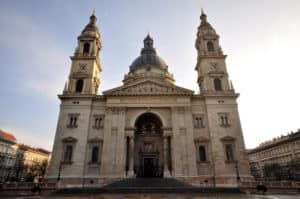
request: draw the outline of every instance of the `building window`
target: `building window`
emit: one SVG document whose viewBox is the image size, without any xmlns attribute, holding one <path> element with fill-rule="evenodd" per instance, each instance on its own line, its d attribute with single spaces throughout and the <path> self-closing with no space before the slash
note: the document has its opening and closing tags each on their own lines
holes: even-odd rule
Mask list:
<svg viewBox="0 0 300 199">
<path fill-rule="evenodd" d="M 209 52 L 213 52 L 214 50 L 214 46 L 213 42 L 209 41 L 208 43 L 207 41 L 207 48 Z"/>
<path fill-rule="evenodd" d="M 84 43 L 83 53 L 86 54 L 88 54 L 90 50 L 90 44 L 88 43 Z"/>
<path fill-rule="evenodd" d="M 62 163 L 70 164 L 72 163 L 73 155 L 74 148 L 77 141 L 78 140 L 72 137 L 68 137 L 63 139 L 62 138 L 63 146 L 63 152 Z"/>
<path fill-rule="evenodd" d="M 151 142 L 145 142 L 144 145 L 144 152 L 154 152 L 154 144 Z"/>
<path fill-rule="evenodd" d="M 78 124 L 78 120 L 79 114 L 69 114 L 69 122 L 67 126 L 69 128 L 77 128 L 78 127 L 77 122 Z"/>
<path fill-rule="evenodd" d="M 227 114 L 220 114 L 219 116 L 220 126 L 225 127 L 230 127 L 229 119 Z"/>
<path fill-rule="evenodd" d="M 78 79 L 80 80 L 77 80 L 76 85 L 76 92 L 80 92 L 78 93 L 82 92 L 83 88 L 84 81 L 82 79 Z"/>
<path fill-rule="evenodd" d="M 219 78 L 215 78 L 214 81 L 214 86 L 216 91 L 222 91 L 222 84 L 220 79 Z"/>
<path fill-rule="evenodd" d="M 194 127 L 197 128 L 204 128 L 204 124 L 203 119 L 202 117 L 197 116 L 195 117 L 194 118 Z"/>
<path fill-rule="evenodd" d="M 94 115 L 94 126 L 93 127 L 97 129 L 105 127 L 104 126 L 104 115 Z"/>
<path fill-rule="evenodd" d="M 200 162 L 204 162 L 207 161 L 206 156 L 206 151 L 204 146 L 202 145 L 200 146 L 199 147 L 199 158 Z"/>
<path fill-rule="evenodd" d="M 99 164 L 101 159 L 102 146 L 102 142 L 103 143 L 101 139 L 97 138 L 93 138 L 88 141 L 89 142 L 89 146 L 88 155 L 90 157 L 89 162 L 89 164 Z"/>
<path fill-rule="evenodd" d="M 92 149 L 91 163 L 98 163 L 99 153 L 99 146 L 94 146 Z"/>
<path fill-rule="evenodd" d="M 232 144 L 225 144 L 225 151 L 226 157 L 226 161 L 230 162 L 234 161 L 233 148 Z"/>
<path fill-rule="evenodd" d="M 73 147 L 72 145 L 66 145 L 64 156 L 64 161 L 65 163 L 69 163 L 72 162 Z"/>
</svg>

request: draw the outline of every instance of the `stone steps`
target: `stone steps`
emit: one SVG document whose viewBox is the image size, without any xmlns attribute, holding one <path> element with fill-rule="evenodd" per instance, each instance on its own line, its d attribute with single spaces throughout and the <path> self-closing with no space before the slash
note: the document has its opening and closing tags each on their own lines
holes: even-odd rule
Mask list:
<svg viewBox="0 0 300 199">
<path fill-rule="evenodd" d="M 242 193 L 238 188 L 228 188 L 216 187 L 218 188 L 210 187 L 195 187 L 186 183 L 177 180 L 173 178 L 127 178 L 112 183 L 102 187 L 95 187 L 73 188 L 67 188 L 61 189 L 56 192 L 59 194 L 70 194 L 81 193 L 85 194 L 96 193 Z"/>
<path fill-rule="evenodd" d="M 123 179 L 110 184 L 103 187 L 103 188 L 107 189 L 120 188 L 192 188 L 192 186 L 188 184 L 177 180 L 172 178 L 126 178 L 128 179 Z"/>
</svg>

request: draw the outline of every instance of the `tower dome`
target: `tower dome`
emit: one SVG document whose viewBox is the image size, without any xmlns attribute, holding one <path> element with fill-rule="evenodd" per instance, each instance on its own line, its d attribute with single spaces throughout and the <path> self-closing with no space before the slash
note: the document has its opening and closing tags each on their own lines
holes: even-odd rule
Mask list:
<svg viewBox="0 0 300 199">
<path fill-rule="evenodd" d="M 216 31 L 215 30 L 207 20 L 207 16 L 204 12 L 202 8 L 201 13 L 200 19 L 201 21 L 200 26 L 198 28 L 198 36 L 205 35 L 217 35 Z"/>
<path fill-rule="evenodd" d="M 78 36 L 80 37 L 78 38 L 87 36 L 99 38 L 100 36 L 99 29 L 96 23 L 97 22 L 97 18 L 95 12 L 95 10 L 94 10 L 92 15 L 90 16 L 90 20 L 88 24 L 86 25 L 82 31 L 80 36 Z"/>
</svg>

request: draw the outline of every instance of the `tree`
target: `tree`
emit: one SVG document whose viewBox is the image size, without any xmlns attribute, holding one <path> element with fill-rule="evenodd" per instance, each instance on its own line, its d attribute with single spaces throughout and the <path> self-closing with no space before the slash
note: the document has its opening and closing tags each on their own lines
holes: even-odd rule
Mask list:
<svg viewBox="0 0 300 199">
<path fill-rule="evenodd" d="M 288 178 L 289 180 L 293 180 L 300 181 L 300 158 L 296 158 L 292 159 L 287 165 L 288 169 Z"/>
<path fill-rule="evenodd" d="M 272 163 L 268 164 L 269 163 L 265 164 L 263 170 L 264 170 L 264 174 L 265 178 L 273 180 L 273 179 L 276 180 L 281 180 L 282 176 L 282 167 L 277 163 Z"/>
</svg>

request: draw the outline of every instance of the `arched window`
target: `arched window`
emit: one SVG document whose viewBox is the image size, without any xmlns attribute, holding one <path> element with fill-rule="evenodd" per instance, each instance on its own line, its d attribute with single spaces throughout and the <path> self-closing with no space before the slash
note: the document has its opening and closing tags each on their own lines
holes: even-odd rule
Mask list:
<svg viewBox="0 0 300 199">
<path fill-rule="evenodd" d="M 214 81 L 214 86 L 216 91 L 222 91 L 222 84 L 220 79 L 219 78 L 215 78 Z"/>
<path fill-rule="evenodd" d="M 200 147 L 199 145 L 199 160 L 202 162 L 206 161 L 206 154 L 205 147 L 201 145 Z"/>
<path fill-rule="evenodd" d="M 92 153 L 91 162 L 93 163 L 97 163 L 98 162 L 99 148 L 98 146 L 94 146 L 92 149 Z"/>
<path fill-rule="evenodd" d="M 214 50 L 214 46 L 213 42 L 209 41 L 208 43 L 207 41 L 207 48 L 209 52 L 213 52 Z"/>
<path fill-rule="evenodd" d="M 76 92 L 82 92 L 83 88 L 83 81 L 84 80 L 81 79 L 77 80 L 76 85 Z"/>
<path fill-rule="evenodd" d="M 90 44 L 88 43 L 86 43 L 84 44 L 83 53 L 89 53 L 90 48 Z"/>
</svg>

